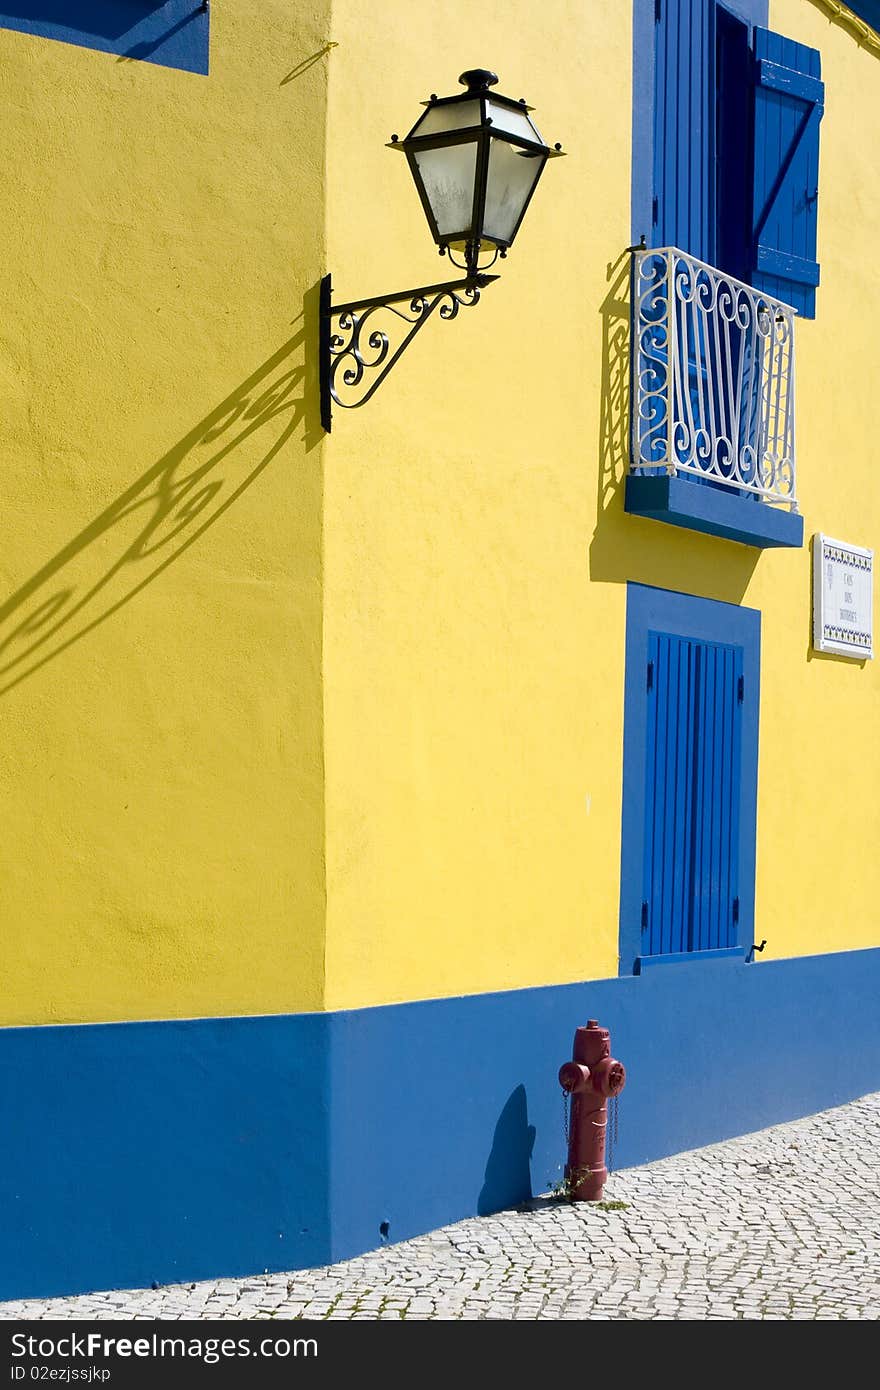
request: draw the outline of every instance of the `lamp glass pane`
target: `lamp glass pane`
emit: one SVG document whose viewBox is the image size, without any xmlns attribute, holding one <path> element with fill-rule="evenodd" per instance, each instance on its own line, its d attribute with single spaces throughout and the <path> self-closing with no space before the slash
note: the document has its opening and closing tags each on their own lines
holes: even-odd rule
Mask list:
<svg viewBox="0 0 880 1390">
<path fill-rule="evenodd" d="M 412 153 L 428 201 L 431 207 L 440 237 L 469 232 L 472 223 L 477 151 L 477 141 L 472 141 Z"/>
<path fill-rule="evenodd" d="M 501 139 L 493 138 L 491 142 L 483 233 L 507 244 L 511 242 L 522 211 L 546 162 L 545 155 L 530 155 Z"/>
<path fill-rule="evenodd" d="M 420 138 L 424 136 L 461 130 L 480 125 L 481 119 L 480 102 L 476 100 L 430 106 L 413 129 L 410 136 Z"/>
<path fill-rule="evenodd" d="M 487 115 L 492 121 L 494 131 L 502 131 L 544 145 L 543 138 L 525 110 L 517 110 L 491 100 L 487 101 Z"/>
</svg>

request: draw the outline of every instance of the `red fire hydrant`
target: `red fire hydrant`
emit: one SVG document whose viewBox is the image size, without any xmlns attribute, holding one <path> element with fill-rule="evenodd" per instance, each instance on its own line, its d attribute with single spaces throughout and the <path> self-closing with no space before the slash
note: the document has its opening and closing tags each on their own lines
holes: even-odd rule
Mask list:
<svg viewBox="0 0 880 1390">
<path fill-rule="evenodd" d="M 625 1085 L 625 1066 L 610 1056 L 610 1034 L 608 1029 L 600 1027 L 597 1020 L 590 1019 L 585 1027 L 578 1027 L 575 1034 L 572 1061 L 564 1064 L 559 1070 L 559 1083 L 570 1096 L 568 1159 L 565 1174 L 569 1198 L 575 1201 L 600 1201 L 608 1175 L 605 1160 L 608 1098 L 618 1095 Z"/>
</svg>

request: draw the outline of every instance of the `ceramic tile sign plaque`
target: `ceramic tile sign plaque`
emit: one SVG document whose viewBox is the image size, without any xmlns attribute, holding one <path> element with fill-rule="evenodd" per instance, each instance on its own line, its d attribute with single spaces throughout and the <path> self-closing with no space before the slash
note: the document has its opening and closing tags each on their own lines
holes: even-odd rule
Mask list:
<svg viewBox="0 0 880 1390">
<path fill-rule="evenodd" d="M 815 650 L 862 659 L 873 658 L 873 609 L 872 596 L 873 574 L 873 551 L 834 539 L 821 533 L 814 536 L 813 547 L 813 646 Z"/>
</svg>

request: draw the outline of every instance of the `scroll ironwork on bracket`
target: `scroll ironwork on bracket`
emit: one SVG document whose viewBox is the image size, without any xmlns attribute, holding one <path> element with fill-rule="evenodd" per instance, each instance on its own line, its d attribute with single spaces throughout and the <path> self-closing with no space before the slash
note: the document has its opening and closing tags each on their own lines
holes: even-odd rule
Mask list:
<svg viewBox="0 0 880 1390">
<path fill-rule="evenodd" d="M 437 310 L 444 321 L 454 319 L 461 308 L 478 304 L 481 290 L 499 276 L 472 271 L 463 279 L 339 305 L 332 305 L 331 275 L 323 276 L 320 289 L 320 397 L 322 426 L 327 433 L 331 429 L 333 404 L 346 409 L 359 407 L 369 400 L 421 328 Z"/>
</svg>

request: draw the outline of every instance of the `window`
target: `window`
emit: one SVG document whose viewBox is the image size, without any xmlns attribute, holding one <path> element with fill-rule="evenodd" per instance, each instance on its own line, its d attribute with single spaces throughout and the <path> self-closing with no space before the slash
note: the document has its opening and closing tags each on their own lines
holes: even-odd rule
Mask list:
<svg viewBox="0 0 880 1390">
<path fill-rule="evenodd" d="M 753 610 L 631 583 L 627 587 L 627 617 L 620 929 L 621 973 L 639 972 L 648 965 L 676 959 L 741 958 L 753 935 L 757 768 L 760 614 Z"/>
<path fill-rule="evenodd" d="M 819 273 L 816 257 L 818 138 L 824 96 L 818 52 L 766 29 L 766 0 L 650 0 L 637 0 L 635 33 L 633 183 L 634 241 L 644 233 L 648 247 L 632 257 L 633 364 L 631 468 L 625 495 L 626 511 L 759 547 L 802 545 L 804 527 L 797 508 L 794 424 L 794 348 L 796 316 L 813 317 Z"/>
<path fill-rule="evenodd" d="M 819 268 L 816 258 L 818 190 L 819 126 L 825 104 L 819 52 L 750 22 L 735 0 L 656 0 L 654 46 L 653 192 L 650 246 L 674 246 L 795 307 L 802 317 L 814 317 Z"/>
</svg>

